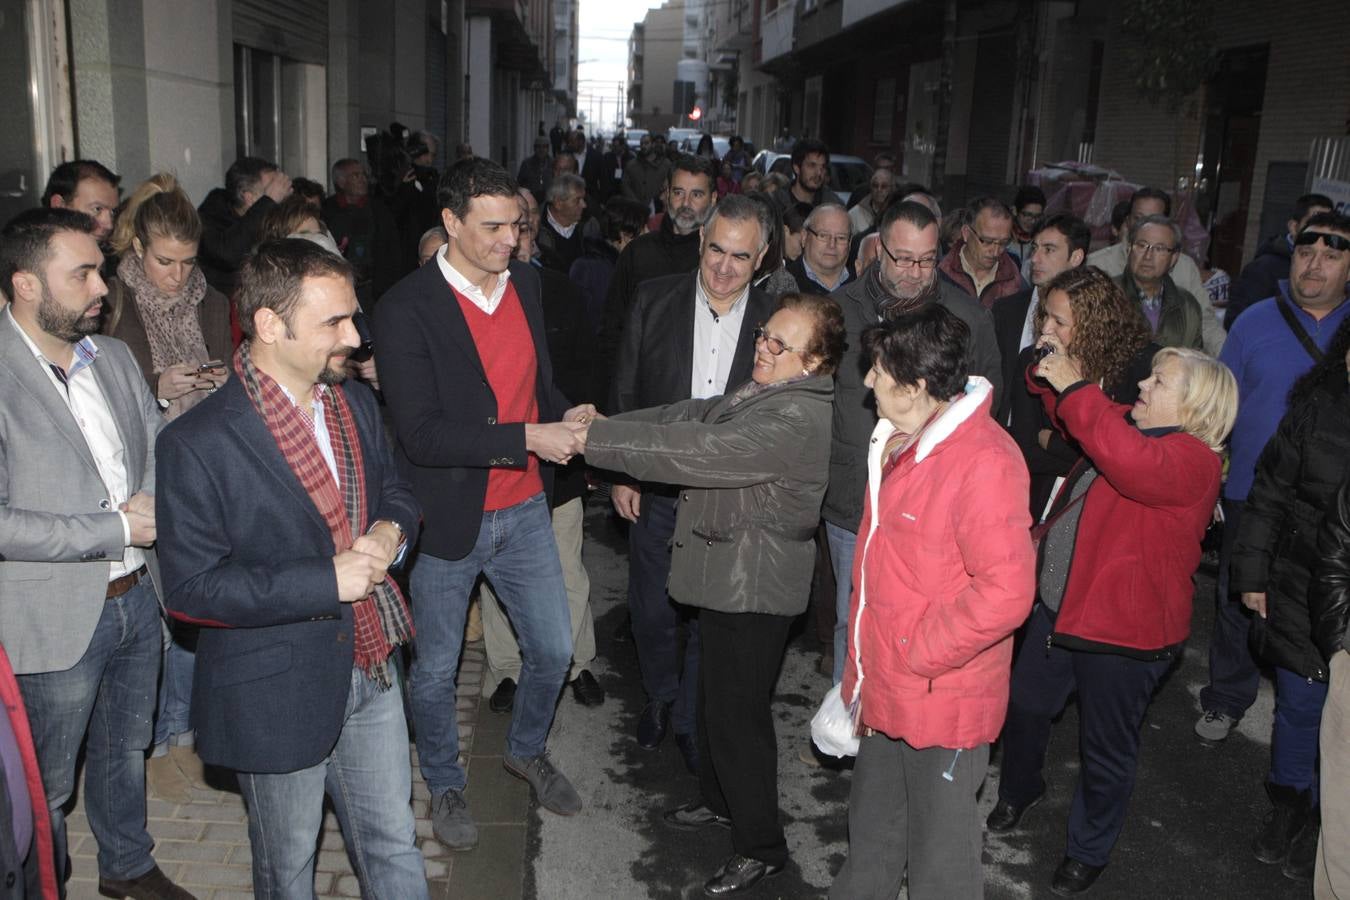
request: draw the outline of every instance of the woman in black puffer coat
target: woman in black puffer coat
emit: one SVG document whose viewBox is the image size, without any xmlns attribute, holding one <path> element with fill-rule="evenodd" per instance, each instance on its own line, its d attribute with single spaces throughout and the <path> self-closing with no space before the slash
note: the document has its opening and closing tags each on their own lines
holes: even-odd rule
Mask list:
<svg viewBox="0 0 1350 900">
<path fill-rule="evenodd" d="M 1283 865 L 1284 875 L 1297 880 L 1311 880 L 1320 825 L 1317 761 L 1321 712 L 1327 694 L 1328 666 L 1313 640 L 1308 601 L 1310 580 L 1319 560 L 1317 539 L 1325 513 L 1350 469 L 1350 388 L 1347 384 L 1347 354 L 1350 350 L 1350 325 L 1343 323 L 1322 361 L 1300 379 L 1291 391 L 1288 411 L 1258 461 L 1256 475 L 1238 533 L 1230 570 L 1230 584 L 1254 613 L 1252 643 L 1258 654 L 1274 666 L 1277 695 L 1272 740 L 1272 761 L 1266 787 L 1273 804 L 1252 847 L 1258 861 Z"/>
</svg>

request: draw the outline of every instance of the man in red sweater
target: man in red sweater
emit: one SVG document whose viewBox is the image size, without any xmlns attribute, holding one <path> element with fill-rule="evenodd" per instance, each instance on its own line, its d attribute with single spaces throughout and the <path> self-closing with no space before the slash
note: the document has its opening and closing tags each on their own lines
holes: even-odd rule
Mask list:
<svg viewBox="0 0 1350 900">
<path fill-rule="evenodd" d="M 523 660 L 504 757 L 506 769 L 529 782 L 541 807 L 561 815 L 574 815 L 583 805 L 576 791 L 546 756 L 546 740 L 573 651 L 568 604 L 547 498 L 555 464 L 565 463 L 580 450 L 579 434 L 595 407 L 573 407 L 555 386 L 546 340 L 538 277 L 528 264 L 512 261 L 521 226 L 515 184 L 504 170 L 487 159 L 466 159 L 443 175 L 438 192 L 448 244 L 432 261 L 396 284 L 376 308 L 376 335 L 381 344 L 381 382 L 396 433 L 396 454 L 424 510 L 425 520 L 410 579 L 417 652 L 412 667 L 412 708 L 421 770 L 431 790 L 433 833 L 451 849 L 469 849 L 477 843 L 477 831 L 463 795 L 467 776 L 459 760 L 455 685 L 470 594 L 479 575 L 487 577 L 516 630 Z"/>
</svg>

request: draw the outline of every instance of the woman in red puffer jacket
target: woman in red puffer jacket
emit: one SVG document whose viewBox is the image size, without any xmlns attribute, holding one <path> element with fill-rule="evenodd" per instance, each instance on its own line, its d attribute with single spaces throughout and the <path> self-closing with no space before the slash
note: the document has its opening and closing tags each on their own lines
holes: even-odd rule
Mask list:
<svg viewBox="0 0 1350 900">
<path fill-rule="evenodd" d="M 992 388 L 983 378 L 969 377 L 969 328 L 937 303 L 872 330 L 864 338 L 864 354 L 874 362 L 865 382 L 873 391 L 881 417 L 870 443 L 868 489 L 853 577 L 854 587 L 842 697 L 857 704 L 861 737 L 850 798 L 849 857 L 829 893 L 831 898 L 895 898 L 907 869 L 911 899 L 982 897 L 981 824 L 976 813 L 976 794 L 985 776 L 990 744 L 998 734 L 1007 708 L 1013 632 L 1026 618 L 1034 591 L 1034 553 L 1029 535 L 1028 472 L 1017 446 L 990 416 Z"/>
</svg>

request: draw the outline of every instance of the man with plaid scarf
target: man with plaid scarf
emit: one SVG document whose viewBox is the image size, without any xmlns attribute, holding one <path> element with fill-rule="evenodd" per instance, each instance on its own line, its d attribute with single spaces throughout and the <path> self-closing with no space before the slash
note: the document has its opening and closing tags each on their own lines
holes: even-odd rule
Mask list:
<svg viewBox="0 0 1350 900">
<path fill-rule="evenodd" d="M 166 603 L 175 617 L 201 626 L 192 707 L 199 754 L 205 762 L 235 770 L 248 810 L 255 893 L 261 897 L 311 897 L 325 791 L 331 796 L 366 896 L 426 898 L 424 862 L 415 843 L 408 733 L 392 654 L 414 634 L 407 604 L 388 572 L 414 539 L 421 514 L 407 484 L 397 474 L 372 392 L 360 383 L 343 383 L 347 358 L 361 341 L 351 319 L 357 308 L 351 265 L 307 241 L 291 239 L 264 243 L 243 263 L 237 304 L 245 340 L 233 358 L 234 379 L 163 433 L 157 447 L 158 511 Z"/>
</svg>

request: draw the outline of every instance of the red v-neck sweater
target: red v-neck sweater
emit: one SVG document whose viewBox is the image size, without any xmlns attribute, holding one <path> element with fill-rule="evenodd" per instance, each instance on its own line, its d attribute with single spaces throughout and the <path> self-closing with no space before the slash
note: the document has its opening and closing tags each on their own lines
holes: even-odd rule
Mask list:
<svg viewBox="0 0 1350 900">
<path fill-rule="evenodd" d="M 537 362 L 533 340 L 523 308 L 513 285 L 508 281 L 505 294 L 493 314 L 489 315 L 458 292 L 452 290 L 464 316 L 479 354 L 489 385 L 497 401 L 497 419 L 499 423 L 538 423 L 538 403 L 536 394 Z M 510 466 L 495 466 L 490 470 L 484 503 L 484 511 L 499 510 L 518 504 L 543 491 L 537 456 L 527 452 L 525 459 L 517 460 Z"/>
</svg>

